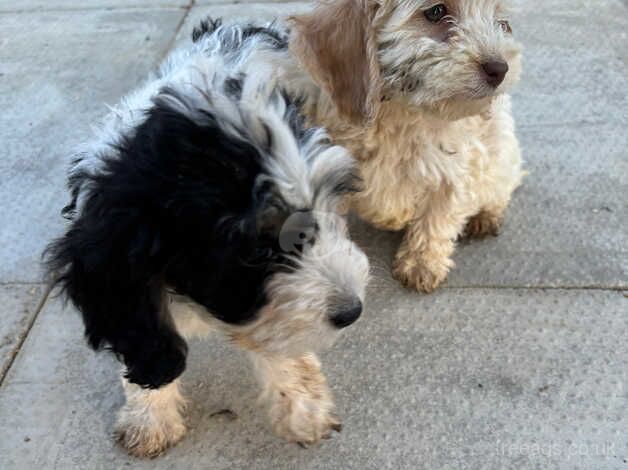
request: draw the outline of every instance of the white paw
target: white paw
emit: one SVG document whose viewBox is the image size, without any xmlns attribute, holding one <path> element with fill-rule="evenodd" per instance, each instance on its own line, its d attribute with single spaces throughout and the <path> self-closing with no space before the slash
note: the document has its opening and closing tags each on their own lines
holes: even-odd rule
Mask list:
<svg viewBox="0 0 628 470">
<path fill-rule="evenodd" d="M 153 458 L 159 455 L 180 441 L 185 434 L 186 428 L 181 413 L 185 407 L 185 403 L 179 391 L 176 381 L 156 390 L 144 389 L 123 379 L 123 384 L 127 402 L 119 412 L 115 432 L 120 444 L 133 456 Z"/>
<path fill-rule="evenodd" d="M 274 399 L 270 409 L 270 418 L 274 429 L 277 434 L 287 440 L 305 446 L 317 443 L 322 439 L 327 439 L 331 437 L 332 431 L 340 432 L 343 427 L 333 411 L 334 407 L 333 402 L 325 397 L 313 396 L 310 393 L 293 392 L 278 392 L 278 396 Z"/>
<path fill-rule="evenodd" d="M 150 417 L 144 417 L 139 420 L 135 420 L 123 409 L 121 412 L 116 428 L 116 436 L 119 443 L 127 450 L 130 455 L 143 458 L 153 458 L 163 453 L 165 450 L 179 442 L 185 434 L 186 428 L 181 418 L 167 421 L 158 419 L 150 419 Z"/>
<path fill-rule="evenodd" d="M 320 364 L 314 356 L 306 356 L 287 363 L 285 368 L 280 368 L 280 373 L 274 376 L 277 380 L 269 385 L 262 397 L 268 402 L 270 419 L 275 432 L 280 436 L 291 442 L 296 442 L 304 446 L 316 443 L 331 436 L 332 431 L 340 432 L 341 424 L 334 412 L 335 407 L 332 396 L 324 376 L 320 370 Z"/>
</svg>

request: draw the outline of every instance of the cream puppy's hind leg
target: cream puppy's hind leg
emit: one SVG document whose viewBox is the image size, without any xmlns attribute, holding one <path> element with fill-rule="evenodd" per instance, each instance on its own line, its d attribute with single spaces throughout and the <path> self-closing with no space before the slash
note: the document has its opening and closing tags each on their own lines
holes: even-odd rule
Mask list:
<svg viewBox="0 0 628 470">
<path fill-rule="evenodd" d="M 340 431 L 341 425 L 334 412 L 333 398 L 321 369 L 320 362 L 314 354 L 310 353 L 297 358 L 290 358 L 251 353 L 256 374 L 262 387 L 261 401 L 267 405 L 271 423 L 276 434 L 290 441 L 305 445 L 313 444 L 330 436 L 332 431 Z"/>
<path fill-rule="evenodd" d="M 498 236 L 500 232 L 505 210 L 505 206 L 504 208 L 484 208 L 477 214 L 470 218 L 465 228 L 464 235 L 465 237 L 474 238 L 482 238 L 490 236 Z"/>
<path fill-rule="evenodd" d="M 471 217 L 465 230 L 465 235 L 471 237 L 478 238 L 498 235 L 513 193 L 521 184 L 526 173 L 522 168 L 521 150 L 516 135 L 511 109 L 511 101 L 509 96 L 502 96 L 494 100 L 491 112 L 492 117 L 487 130 L 483 137 L 486 153 L 478 158 L 473 165 L 472 175 L 474 181 L 472 186 L 477 202 L 479 211 Z"/>
<path fill-rule="evenodd" d="M 126 399 L 126 403 L 119 412 L 116 428 L 116 434 L 120 443 L 125 447 L 130 454 L 139 457 L 153 457 L 157 456 L 181 440 L 187 430 L 181 413 L 182 413 L 185 403 L 179 389 L 178 379 L 158 389 L 146 389 L 131 383 L 123 378 L 122 381 Z"/>
</svg>

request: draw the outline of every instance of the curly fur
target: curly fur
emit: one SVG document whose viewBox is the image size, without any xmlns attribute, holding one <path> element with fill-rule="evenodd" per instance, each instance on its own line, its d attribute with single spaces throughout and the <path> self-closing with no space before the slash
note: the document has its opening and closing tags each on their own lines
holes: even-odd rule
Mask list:
<svg viewBox="0 0 628 470">
<path fill-rule="evenodd" d="M 311 355 L 313 351 L 331 343 L 341 328 L 355 321 L 361 313 L 368 273 L 367 257 L 349 240 L 344 220 L 337 215 L 337 206 L 346 193 L 355 191 L 358 182 L 355 165 L 344 148 L 332 145 L 323 129 L 304 127 L 296 98 L 287 96 L 277 82 L 269 56 L 288 54 L 287 36 L 277 29 L 248 25 L 223 26 L 220 22 L 207 21 L 194 31 L 194 42 L 171 55 L 156 75 L 112 110 L 93 140 L 84 145 L 70 168 L 69 183 L 72 200 L 65 211 L 71 222 L 65 235 L 51 245 L 47 253 L 49 268 L 57 283 L 82 313 L 87 340 L 94 349 L 109 348 L 125 364 L 124 387 L 128 400 L 117 421 L 120 440 L 134 455 L 154 456 L 179 440 L 185 431 L 176 380 L 186 367 L 188 337 L 205 335 L 212 328 L 223 332 L 263 361 L 265 370 Z M 307 427 L 303 422 L 327 414 L 332 407 L 328 398 L 320 399 L 321 413 L 295 418 L 295 435 L 310 443 L 320 439 L 320 426 Z M 310 369 L 313 379 L 324 381 L 318 368 Z M 307 380 L 300 368 L 294 381 Z M 314 399 L 306 412 L 318 405 Z"/>
<path fill-rule="evenodd" d="M 453 264 L 451 259 L 456 240 L 466 232 L 478 236 L 497 233 L 513 192 L 520 184 L 524 174 L 507 91 L 518 81 L 521 71 L 520 45 L 513 38 L 502 0 L 409 1 L 405 0 L 339 0 L 322 3 L 311 13 L 292 18 L 290 47 L 297 59 L 296 69 L 311 77 L 313 84 L 293 79 L 294 89 L 308 97 L 304 106 L 310 121 L 327 128 L 336 142 L 347 147 L 359 161 L 366 188 L 352 200 L 359 215 L 381 229 L 406 231 L 394 263 L 394 275 L 406 285 L 428 292 L 442 283 Z M 488 82 L 482 64 L 493 61 L 505 62 L 509 69 L 502 83 L 496 87 Z M 449 14 L 435 25 L 426 19 L 425 11 L 438 4 L 446 5 Z"/>
</svg>

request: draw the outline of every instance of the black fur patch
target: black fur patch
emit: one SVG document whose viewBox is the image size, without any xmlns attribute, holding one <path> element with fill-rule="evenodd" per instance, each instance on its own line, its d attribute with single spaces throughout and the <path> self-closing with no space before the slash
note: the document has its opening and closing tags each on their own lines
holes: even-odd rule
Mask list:
<svg viewBox="0 0 628 470">
<path fill-rule="evenodd" d="M 282 34 L 277 30 L 270 27 L 261 27 L 253 25 L 249 25 L 243 29 L 243 40 L 253 36 L 260 35 L 264 37 L 264 40 L 271 44 L 274 49 L 279 50 L 288 50 L 288 39 L 287 35 Z"/>
<path fill-rule="evenodd" d="M 243 83 L 245 76 L 239 76 L 237 77 L 232 77 L 225 80 L 224 87 L 225 93 L 229 96 L 239 101 L 242 97 Z"/>
<path fill-rule="evenodd" d="M 227 50 L 239 48 L 243 42 L 247 41 L 250 37 L 258 36 L 276 50 L 288 50 L 288 35 L 274 28 L 272 24 L 268 26 L 260 26 L 252 24 L 247 24 L 241 28 L 241 36 L 231 36 L 225 37 L 222 46 Z M 198 42 L 202 37 L 215 33 L 223 24 L 222 18 L 214 19 L 209 17 L 200 22 L 198 26 L 193 29 L 192 38 L 194 42 Z"/>
<path fill-rule="evenodd" d="M 194 27 L 192 34 L 192 38 L 193 42 L 197 42 L 200 39 L 205 35 L 210 35 L 217 29 L 222 25 L 222 19 L 220 18 L 215 19 L 208 17 L 201 21 L 198 26 Z"/>
<path fill-rule="evenodd" d="M 255 147 L 224 132 L 210 112 L 204 112 L 205 120 L 201 125 L 159 99 L 133 135 L 122 139 L 117 153 L 106 159 L 105 169 L 96 176 L 82 175 L 91 189 L 65 236 L 53 243 L 47 250 L 48 268 L 58 274 L 57 283 L 82 312 L 89 344 L 94 348 L 109 347 L 124 360 L 130 382 L 153 388 L 169 383 L 184 370 L 187 346 L 174 328 L 164 300 L 167 288 L 186 295 L 205 307 L 220 320 L 234 324 L 250 322 L 266 301 L 264 286 L 270 275 L 290 265 L 279 246 L 278 233 L 291 211 L 271 183 L 255 184 L 264 171 L 261 156 Z"/>
</svg>

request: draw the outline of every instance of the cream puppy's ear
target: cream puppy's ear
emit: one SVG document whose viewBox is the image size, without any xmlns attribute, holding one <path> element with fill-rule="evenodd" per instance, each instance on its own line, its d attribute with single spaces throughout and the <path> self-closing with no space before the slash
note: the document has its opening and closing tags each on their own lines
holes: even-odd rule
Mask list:
<svg viewBox="0 0 628 470">
<path fill-rule="evenodd" d="M 294 16 L 289 19 L 292 28 L 291 49 L 315 80 L 332 98 L 341 116 L 355 123 L 365 123 L 375 117 L 380 100 L 381 84 L 373 23 L 379 5 L 370 0 L 332 0 L 320 4 L 312 13 Z"/>
</svg>

